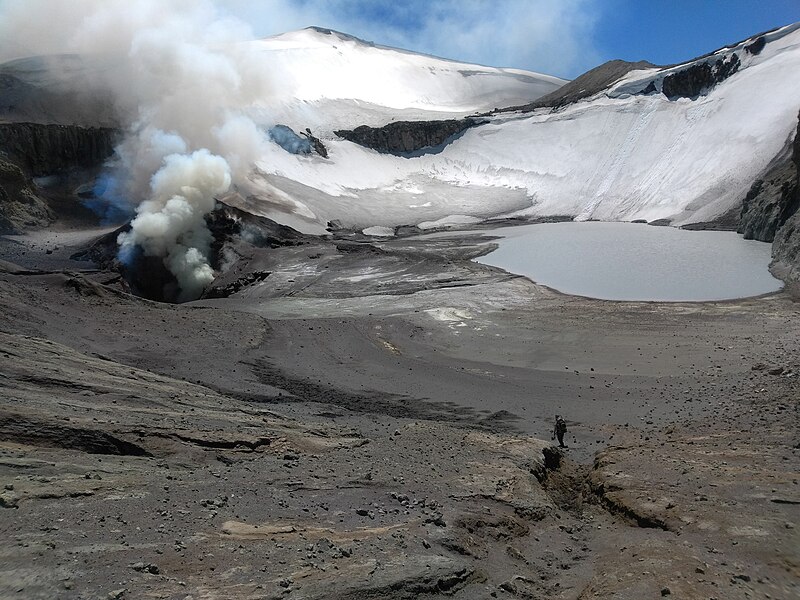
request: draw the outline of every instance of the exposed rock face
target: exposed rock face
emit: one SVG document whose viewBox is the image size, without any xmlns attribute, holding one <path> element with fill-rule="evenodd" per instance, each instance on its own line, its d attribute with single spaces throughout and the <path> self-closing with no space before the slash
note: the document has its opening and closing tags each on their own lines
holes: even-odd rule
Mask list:
<svg viewBox="0 0 800 600">
<path fill-rule="evenodd" d="M 393 122 L 379 128 L 360 126 L 353 130 L 341 130 L 334 132 L 340 137 L 366 147 L 385 153 L 408 153 L 439 146 L 447 141 L 451 137 L 461 133 L 467 129 L 480 123 L 476 120 L 468 118 L 459 120 L 425 121 L 401 121 Z"/>
<path fill-rule="evenodd" d="M 307 138 L 314 150 L 318 154 L 324 158 L 328 157 L 327 149 L 324 145 L 320 139 L 314 136 L 309 128 L 306 128 L 305 132 L 300 133 Z"/>
<path fill-rule="evenodd" d="M 773 272 L 787 283 L 790 291 L 794 291 L 795 295 L 800 295 L 800 212 L 796 212 L 784 225 L 779 231 L 773 245 L 773 262 L 771 268 Z"/>
<path fill-rule="evenodd" d="M 0 149 L 12 160 L 34 177 L 49 175 L 61 170 L 75 167 L 86 168 L 97 166 L 113 154 L 117 133 L 115 129 L 58 125 L 44 125 L 29 123 L 0 124 Z"/>
<path fill-rule="evenodd" d="M 0 414 L 0 435 L 5 440 L 12 440 L 19 443 L 77 450 L 93 454 L 105 454 L 131 456 L 149 456 L 149 453 L 137 445 L 117 437 L 107 432 L 80 427 L 73 427 L 45 420 L 37 420 L 21 415 L 6 412 Z"/>
<path fill-rule="evenodd" d="M 800 121 L 793 145 L 793 158 L 792 162 L 795 172 L 793 196 L 788 191 L 784 199 L 785 204 L 781 212 L 782 225 L 775 235 L 773 247 L 773 261 L 772 268 L 774 273 L 786 281 L 791 289 L 800 290 Z"/>
<path fill-rule="evenodd" d="M 796 169 L 789 156 L 785 156 L 775 166 L 767 171 L 762 178 L 757 179 L 753 184 L 744 199 L 741 211 L 741 217 L 738 232 L 744 235 L 745 239 L 753 239 L 766 242 L 772 242 L 778 230 L 786 221 L 792 200 L 796 195 Z"/>
<path fill-rule="evenodd" d="M 54 218 L 53 211 L 37 189 L 31 178 L 60 173 L 68 169 L 97 167 L 112 154 L 114 149 L 115 131 L 111 129 L 25 123 L 0 124 L 0 233 L 20 233 L 26 228 L 47 226 Z"/>
<path fill-rule="evenodd" d="M 743 234 L 745 238 L 768 242 L 773 242 L 773 272 L 792 286 L 800 282 L 800 201 L 800 115 L 798 129 L 792 142 L 775 159 L 762 177 L 756 180 L 744 199 L 738 232 Z"/>
<path fill-rule="evenodd" d="M 670 100 L 682 97 L 693 98 L 703 94 L 732 75 L 738 70 L 741 63 L 737 54 L 733 53 L 727 60 L 719 59 L 714 64 L 706 62 L 695 64 L 687 68 L 667 76 L 663 79 L 662 91 Z"/>
<path fill-rule="evenodd" d="M 755 41 L 750 44 L 745 46 L 745 51 L 753 55 L 758 55 L 763 50 L 766 45 L 766 39 L 763 35 L 758 37 Z"/>
<path fill-rule="evenodd" d="M 35 193 L 31 179 L 16 165 L 0 158 L 0 234 L 10 234 L 21 233 L 26 227 L 38 227 L 46 225 L 53 220 L 53 214 L 46 202 Z"/>
</svg>

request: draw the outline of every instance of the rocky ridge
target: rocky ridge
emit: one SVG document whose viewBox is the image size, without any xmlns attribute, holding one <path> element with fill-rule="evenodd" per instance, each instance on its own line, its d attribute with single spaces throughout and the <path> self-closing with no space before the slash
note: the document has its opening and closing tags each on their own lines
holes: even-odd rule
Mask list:
<svg viewBox="0 0 800 600">
<path fill-rule="evenodd" d="M 663 78 L 661 90 L 671 101 L 680 98 L 694 98 L 704 94 L 709 90 L 735 73 L 739 68 L 741 61 L 736 53 L 732 53 L 727 59 L 720 58 L 713 62 L 699 62 Z M 652 89 L 645 88 L 644 93 L 656 90 L 655 84 L 651 82 Z"/>
<path fill-rule="evenodd" d="M 762 177 L 756 180 L 744 198 L 738 231 L 746 238 L 773 243 L 773 263 L 771 268 L 776 275 L 783 279 L 794 289 L 800 282 L 800 202 L 800 114 L 798 120 L 798 127 L 793 140 L 788 143 L 782 153 L 778 155 Z"/>
<path fill-rule="evenodd" d="M 345 139 L 380 152 L 398 154 L 413 153 L 425 150 L 431 151 L 443 145 L 468 129 L 481 123 L 474 119 L 469 118 L 437 121 L 400 121 L 392 122 L 382 127 L 371 127 L 364 125 L 358 127 L 353 130 L 339 130 L 334 133 Z"/>
<path fill-rule="evenodd" d="M 47 176 L 66 169 L 96 167 L 113 154 L 119 131 L 110 128 L 92 127 L 84 127 L 72 125 L 44 125 L 32 123 L 0 123 L 0 151 L 33 177 Z"/>
<path fill-rule="evenodd" d="M 773 244 L 773 259 L 772 270 L 780 277 L 789 283 L 791 288 L 797 290 L 800 294 L 800 124 L 794 142 L 794 152 L 793 161 L 795 168 L 794 197 L 788 196 L 782 216 L 786 218 L 777 233 Z"/>
<path fill-rule="evenodd" d="M 546 95 L 529 104 L 501 109 L 495 112 L 529 111 L 539 108 L 557 108 L 571 104 L 590 97 L 618 81 L 624 76 L 633 70 L 653 68 L 657 66 L 647 61 L 632 62 L 621 60 L 611 60 L 590 70 L 569 82 L 557 90 Z"/>
</svg>

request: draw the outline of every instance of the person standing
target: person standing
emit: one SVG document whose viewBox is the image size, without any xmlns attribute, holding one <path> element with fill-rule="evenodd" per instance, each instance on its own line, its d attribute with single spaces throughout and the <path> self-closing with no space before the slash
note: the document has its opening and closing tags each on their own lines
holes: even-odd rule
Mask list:
<svg viewBox="0 0 800 600">
<path fill-rule="evenodd" d="M 559 447 L 564 448 L 568 447 L 564 443 L 563 439 L 567 429 L 566 423 L 560 415 L 556 415 L 555 423 L 552 437 L 550 438 L 553 439 L 558 438 Z"/>
</svg>

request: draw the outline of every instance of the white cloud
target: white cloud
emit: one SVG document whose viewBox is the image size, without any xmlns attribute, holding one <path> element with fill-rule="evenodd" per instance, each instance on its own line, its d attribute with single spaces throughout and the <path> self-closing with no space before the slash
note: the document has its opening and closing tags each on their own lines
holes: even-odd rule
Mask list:
<svg viewBox="0 0 800 600">
<path fill-rule="evenodd" d="M 601 59 L 592 42 L 594 28 L 603 6 L 594 0 L 243 0 L 203 0 L 198 4 L 209 13 L 214 9 L 242 19 L 259 38 L 313 25 L 339 30 L 373 42 L 458 60 L 494 66 L 523 68 L 566 77 L 573 77 L 598 64 Z M 0 59 L 5 60 L 18 56 L 71 51 L 76 46 L 86 46 L 85 39 L 75 45 L 74 34 L 87 28 L 82 19 L 91 0 L 50 0 L 46 2 L 26 0 L 0 0 Z M 187 9 L 198 10 L 198 5 L 190 0 L 163 0 L 163 11 L 172 13 Z M 30 15 L 32 4 L 41 6 L 48 23 L 58 23 L 58 27 L 43 25 L 40 20 L 18 18 Z M 135 27 L 150 2 L 139 8 L 137 2 L 129 2 L 129 12 L 134 15 L 129 27 Z M 95 27 L 97 35 L 116 36 L 119 32 Z"/>
<path fill-rule="evenodd" d="M 220 6 L 247 22 L 259 36 L 265 36 L 314 25 L 331 28 L 384 45 L 389 45 L 448 58 L 493 66 L 524 68 L 550 74 L 573 77 L 598 64 L 601 57 L 592 44 L 592 34 L 601 12 L 600 3 L 590 0 L 407 0 L 403 2 L 380 0 L 272 0 L 256 3 L 245 0 L 221 0 Z"/>
</svg>

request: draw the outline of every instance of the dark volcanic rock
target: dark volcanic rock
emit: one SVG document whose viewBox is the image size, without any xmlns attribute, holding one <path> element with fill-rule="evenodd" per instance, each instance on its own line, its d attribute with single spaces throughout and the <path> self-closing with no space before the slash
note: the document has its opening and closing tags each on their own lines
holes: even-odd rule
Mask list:
<svg viewBox="0 0 800 600">
<path fill-rule="evenodd" d="M 87 169 L 98 166 L 114 152 L 115 130 L 56 125 L 41 125 L 29 123 L 0 123 L 0 233 L 21 233 L 25 228 L 47 226 L 55 217 L 52 208 L 36 189 L 31 178 L 62 173 L 74 168 Z"/>
<path fill-rule="evenodd" d="M 366 126 L 360 126 L 353 130 L 341 130 L 334 132 L 340 137 L 366 147 L 385 153 L 406 153 L 413 152 L 442 145 L 449 139 L 480 123 L 476 120 L 467 118 L 458 120 L 426 121 L 397 121 L 378 128 Z"/>
<path fill-rule="evenodd" d="M 766 38 L 762 35 L 757 38 L 754 42 L 750 44 L 745 46 L 745 51 L 753 55 L 758 55 L 764 48 L 766 44 Z"/>
<path fill-rule="evenodd" d="M 0 158 L 0 234 L 12 234 L 21 233 L 25 228 L 45 226 L 53 220 L 53 214 L 45 201 L 35 193 L 32 180 L 16 165 Z"/>
<path fill-rule="evenodd" d="M 693 64 L 687 68 L 667 76 L 663 79 L 662 91 L 670 100 L 682 97 L 693 98 L 703 94 L 735 73 L 741 64 L 738 55 L 734 53 L 727 60 L 719 59 L 714 63 L 705 62 Z"/>
<path fill-rule="evenodd" d="M 751 187 L 744 199 L 741 211 L 741 219 L 738 232 L 743 234 L 745 239 L 753 239 L 766 242 L 772 242 L 778 230 L 786 221 L 793 201 L 796 197 L 796 170 L 791 161 L 786 160 L 769 170 L 764 177 L 756 180 Z"/>
<path fill-rule="evenodd" d="M 311 144 L 315 152 L 324 158 L 328 157 L 327 149 L 324 145 L 320 139 L 314 136 L 308 127 L 305 132 L 300 133 L 305 136 Z"/>
<path fill-rule="evenodd" d="M 795 172 L 793 194 L 787 192 L 782 198 L 785 202 L 780 214 L 781 225 L 776 234 L 773 246 L 773 257 L 772 270 L 793 288 L 800 286 L 800 121 L 793 145 L 793 155 L 792 162 Z"/>
<path fill-rule="evenodd" d="M 121 232 L 130 231 L 130 222 L 113 231 L 100 237 L 89 247 L 72 255 L 73 259 L 90 261 L 102 269 L 117 271 L 122 274 L 131 292 L 138 296 L 158 301 L 176 302 L 178 291 L 176 278 L 166 269 L 161 258 L 139 254 L 125 264 L 119 260 L 117 240 Z M 274 248 L 304 244 L 309 238 L 291 228 L 279 224 L 269 219 L 253 215 L 218 201 L 216 209 L 204 217 L 212 236 L 210 262 L 213 268 L 220 270 L 223 261 L 222 250 L 226 243 L 234 239 L 240 239 L 254 246 Z M 265 279 L 270 273 L 256 273 L 252 281 L 237 281 L 224 286 L 211 288 L 209 297 L 226 297 L 245 285 Z"/>
<path fill-rule="evenodd" d="M 743 234 L 745 238 L 768 242 L 773 242 L 773 272 L 790 284 L 790 290 L 800 283 L 800 202 L 800 114 L 798 120 L 798 127 L 792 143 L 788 143 L 780 153 L 775 157 L 761 177 L 754 182 L 743 201 L 738 232 Z"/>
<path fill-rule="evenodd" d="M 234 237 L 239 237 L 256 247 L 265 247 L 274 248 L 300 245 L 308 241 L 309 237 L 287 226 L 282 225 L 268 218 L 257 216 L 219 201 L 215 210 L 205 217 L 206 223 L 213 236 L 212 249 L 212 266 L 219 268 L 218 256 L 223 244 Z"/>
<path fill-rule="evenodd" d="M 739 207 L 734 207 L 711 221 L 703 221 L 687 224 L 680 226 L 680 229 L 700 231 L 736 231 L 740 224 L 740 211 Z M 655 221 L 648 224 L 654 225 L 661 224 Z"/>
<path fill-rule="evenodd" d="M 773 247 L 773 262 L 771 266 L 772 271 L 789 285 L 789 289 L 794 291 L 796 295 L 800 295 L 800 212 L 796 212 L 777 233 Z"/>
<path fill-rule="evenodd" d="M 62 448 L 77 450 L 93 454 L 103 454 L 133 456 L 149 456 L 149 453 L 139 446 L 110 434 L 104 431 L 63 425 L 56 422 L 36 420 L 21 415 L 9 414 L 1 414 L 0 419 L 0 439 L 14 442 L 40 446 Z"/>
<path fill-rule="evenodd" d="M 800 134 L 800 124 L 798 124 L 798 131 L 792 144 L 788 144 L 769 165 L 763 175 L 753 183 L 744 200 L 741 212 L 741 222 L 738 230 L 745 238 L 768 242 L 773 242 L 778 231 L 797 211 L 800 200 L 800 192 L 798 180 L 798 169 L 800 165 L 800 148 L 797 134 Z"/>
<path fill-rule="evenodd" d="M 113 154 L 117 133 L 115 129 L 58 125 L 43 125 L 31 123 L 0 123 L 0 149 L 9 159 L 17 164 L 33 177 L 50 175 L 59 171 L 76 167 L 89 168 L 97 166 Z"/>
<path fill-rule="evenodd" d="M 654 81 L 651 81 L 646 88 L 641 91 L 640 93 L 644 95 L 652 94 L 653 93 L 657 92 L 657 89 Z"/>
<path fill-rule="evenodd" d="M 246 287 L 265 280 L 271 273 L 266 271 L 255 271 L 238 278 L 233 282 L 224 286 L 216 286 L 211 288 L 204 294 L 204 298 L 226 298 Z"/>
</svg>

